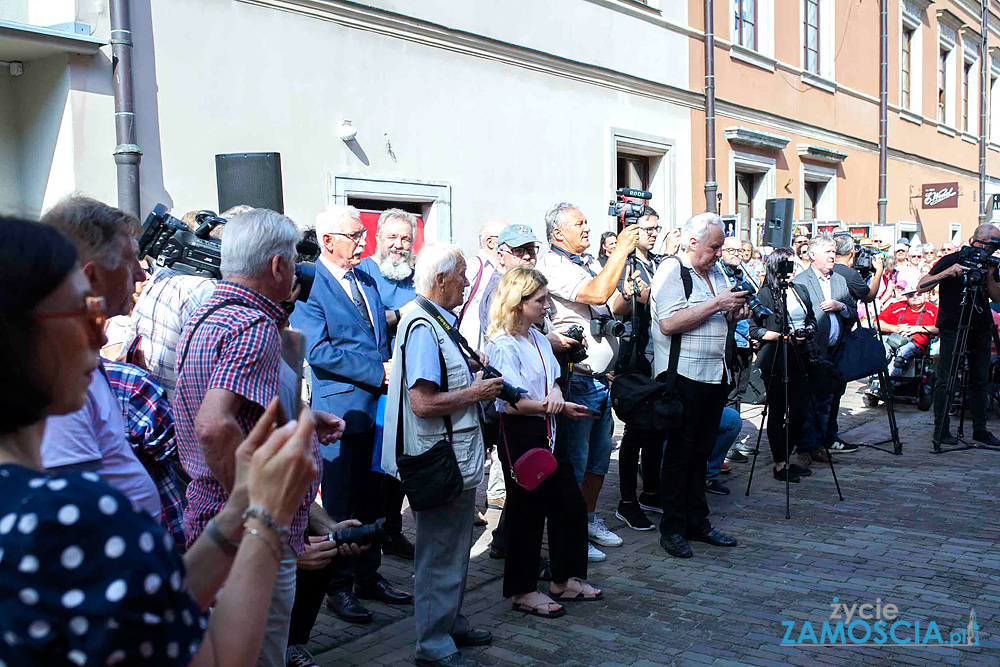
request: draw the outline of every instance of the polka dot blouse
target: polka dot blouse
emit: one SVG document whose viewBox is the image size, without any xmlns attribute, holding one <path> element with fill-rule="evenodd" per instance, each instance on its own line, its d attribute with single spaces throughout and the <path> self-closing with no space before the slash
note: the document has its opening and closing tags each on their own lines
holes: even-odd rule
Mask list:
<svg viewBox="0 0 1000 667">
<path fill-rule="evenodd" d="M 198 649 L 208 621 L 184 586 L 184 565 L 171 537 L 143 511 L 93 473 L 46 475 L 20 466 L 0 465 L 0 667 L 19 665 L 99 665 L 130 664 L 186 665 Z"/>
</svg>

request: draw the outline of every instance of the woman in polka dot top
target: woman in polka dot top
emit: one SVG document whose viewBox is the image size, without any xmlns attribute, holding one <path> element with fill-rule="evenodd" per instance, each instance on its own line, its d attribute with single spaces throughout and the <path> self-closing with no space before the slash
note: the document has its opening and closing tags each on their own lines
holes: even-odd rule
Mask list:
<svg viewBox="0 0 1000 667">
<path fill-rule="evenodd" d="M 19 665 L 102 665 L 125 664 L 190 665 L 248 665 L 257 660 L 282 543 L 276 529 L 287 526 L 317 472 L 308 448 L 314 421 L 307 409 L 298 420 L 271 432 L 277 406 L 274 402 L 237 452 L 237 477 L 230 499 L 209 530 L 182 556 L 162 528 L 123 495 L 91 472 L 47 475 L 41 465 L 40 448 L 46 417 L 80 409 L 93 372 L 102 372 L 97 354 L 104 341 L 102 301 L 91 296 L 89 276 L 79 265 L 75 248 L 50 226 L 0 217 L 0 364 L 6 376 L 0 386 L 0 667 Z M 116 279 L 117 273 L 88 262 L 85 270 L 103 280 Z M 248 506 L 262 510 L 244 521 L 242 517 Z M 216 593 L 225 581 L 227 592 L 216 601 Z M 215 602 L 211 620 L 206 609 Z"/>
</svg>

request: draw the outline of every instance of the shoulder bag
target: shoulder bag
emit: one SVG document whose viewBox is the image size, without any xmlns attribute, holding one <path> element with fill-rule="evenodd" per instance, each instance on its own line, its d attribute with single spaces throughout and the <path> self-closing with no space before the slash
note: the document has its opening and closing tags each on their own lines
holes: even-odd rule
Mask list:
<svg viewBox="0 0 1000 667">
<path fill-rule="evenodd" d="M 500 432 L 510 466 L 512 479 L 519 485 L 527 491 L 532 491 L 546 479 L 557 467 L 557 462 L 552 452 L 553 441 L 550 415 L 544 414 L 543 418 L 545 425 L 547 447 L 534 447 L 529 449 L 514 462 L 511 457 L 504 422 L 506 415 L 501 417 Z M 532 336 L 532 341 L 540 358 L 543 374 L 546 374 L 544 359 L 536 342 Z M 524 419 L 538 420 L 533 416 L 525 416 Z"/>
</svg>

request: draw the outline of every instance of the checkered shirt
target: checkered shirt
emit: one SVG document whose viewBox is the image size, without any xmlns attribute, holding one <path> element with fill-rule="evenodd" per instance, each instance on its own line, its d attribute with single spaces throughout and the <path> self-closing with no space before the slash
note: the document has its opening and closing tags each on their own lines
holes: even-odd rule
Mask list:
<svg viewBox="0 0 1000 667">
<path fill-rule="evenodd" d="M 126 427 L 126 436 L 134 452 L 155 483 L 159 493 L 161 504 L 161 524 L 174 539 L 176 545 L 184 545 L 183 515 L 185 500 L 186 477 L 180 465 L 175 436 L 175 427 L 171 408 L 165 396 L 164 389 L 144 370 L 127 363 L 104 361 L 105 374 L 113 392 L 120 402 Z"/>
<path fill-rule="evenodd" d="M 215 387 L 228 390 L 246 399 L 236 418 L 244 434 L 248 434 L 279 389 L 280 339 L 279 330 L 287 324 L 287 315 L 277 304 L 249 288 L 223 281 L 218 284 L 213 295 L 186 323 L 178 344 L 178 372 L 174 403 L 181 463 L 191 479 L 187 489 L 187 505 L 184 516 L 184 526 L 189 545 L 198 537 L 209 520 L 221 510 L 229 495 L 208 467 L 195 433 L 195 419 L 207 392 Z M 317 491 L 315 482 L 291 524 L 289 544 L 298 553 L 303 553 L 309 506 Z M 224 306 L 212 312 L 195 330 L 195 326 L 212 306 L 228 300 L 238 300 L 239 304 Z M 314 455 L 319 461 L 319 450 L 314 440 Z M 186 358 L 183 351 L 191 339 Z"/>
</svg>

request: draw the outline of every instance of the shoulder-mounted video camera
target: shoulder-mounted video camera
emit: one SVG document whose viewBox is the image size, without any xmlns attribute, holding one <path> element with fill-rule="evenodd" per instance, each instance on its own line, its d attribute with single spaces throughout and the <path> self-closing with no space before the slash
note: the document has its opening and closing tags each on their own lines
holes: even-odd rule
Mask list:
<svg viewBox="0 0 1000 667">
<path fill-rule="evenodd" d="M 627 188 L 619 188 L 616 192 L 616 199 L 609 202 L 609 216 L 619 218 L 623 227 L 638 223 L 639 219 L 647 214 L 647 206 L 630 200 L 634 199 L 649 200 L 652 196 L 652 192 Z"/>
<path fill-rule="evenodd" d="M 981 245 L 974 245 L 963 246 L 959 252 L 958 264 L 965 266 L 968 270 L 963 274 L 963 278 L 968 284 L 984 280 L 989 271 L 1000 268 L 1000 258 L 992 256 L 1000 247 L 1000 240 L 991 240 L 989 241 L 980 241 Z"/>
</svg>

